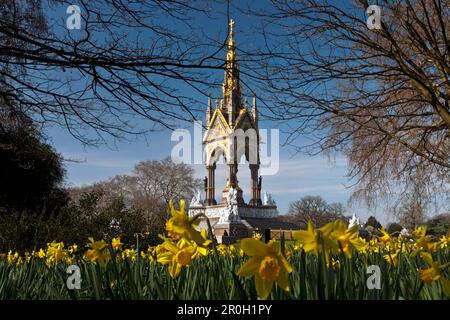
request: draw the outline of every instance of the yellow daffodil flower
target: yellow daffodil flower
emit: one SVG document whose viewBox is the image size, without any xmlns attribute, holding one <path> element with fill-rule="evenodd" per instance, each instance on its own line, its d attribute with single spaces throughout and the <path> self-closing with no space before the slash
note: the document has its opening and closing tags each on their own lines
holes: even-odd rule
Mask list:
<svg viewBox="0 0 450 320">
<path fill-rule="evenodd" d="M 64 249 L 64 243 L 62 242 L 57 243 L 56 241 L 51 242 L 53 243 L 48 243 L 47 246 L 47 251 L 45 255 L 46 257 L 46 263 L 48 264 L 55 263 L 59 263 L 63 261 L 68 255 L 68 251 Z"/>
<path fill-rule="evenodd" d="M 167 240 L 161 245 L 167 250 L 158 256 L 158 262 L 164 265 L 169 265 L 169 273 L 172 278 L 176 278 L 180 273 L 183 267 L 189 266 L 193 258 L 193 256 L 197 251 L 195 247 L 189 244 L 189 241 L 182 239 L 175 244 L 169 240 Z"/>
<path fill-rule="evenodd" d="M 100 266 L 104 267 L 111 257 L 110 253 L 108 249 L 108 245 L 104 240 L 98 241 L 94 241 L 93 237 L 88 237 L 89 241 L 88 246 L 90 249 L 85 252 L 84 257 L 87 261 L 90 261 L 94 263 L 98 263 Z"/>
<path fill-rule="evenodd" d="M 378 238 L 382 243 L 386 245 L 386 244 L 392 240 L 390 235 L 382 226 L 381 229 L 378 230 L 383 234 L 382 236 Z"/>
<path fill-rule="evenodd" d="M 423 251 L 421 250 L 429 251 L 433 251 L 437 250 L 439 246 L 439 242 L 431 242 L 429 236 L 426 235 L 426 226 L 420 226 L 415 228 L 413 232 L 413 238 L 415 242 L 418 247 L 418 252 Z"/>
<path fill-rule="evenodd" d="M 146 255 L 148 259 L 151 263 L 155 263 L 157 260 L 157 247 L 153 247 L 149 246 L 147 250 L 147 254 Z"/>
<path fill-rule="evenodd" d="M 122 259 L 125 260 L 127 259 L 131 261 L 132 262 L 136 262 L 137 258 L 137 253 L 135 249 L 126 249 L 120 254 L 122 255 Z"/>
<path fill-rule="evenodd" d="M 449 246 L 450 241 L 450 237 L 445 236 L 441 236 L 439 243 L 439 247 L 442 249 L 450 247 Z"/>
<path fill-rule="evenodd" d="M 251 257 L 238 271 L 236 275 L 243 276 L 249 276 L 254 275 L 256 291 L 259 297 L 265 300 L 269 295 L 275 281 L 284 291 L 289 291 L 289 285 L 287 275 L 288 273 L 292 272 L 292 268 L 281 252 L 280 244 L 273 240 L 266 244 L 253 238 L 247 238 L 240 241 L 240 246 L 245 253 L 246 254 Z"/>
<path fill-rule="evenodd" d="M 426 236 L 426 230 L 427 230 L 426 226 L 417 226 L 412 233 L 414 241 L 415 240 L 417 240 Z"/>
<path fill-rule="evenodd" d="M 394 253 L 389 253 L 385 255 L 384 254 L 384 258 L 387 262 L 396 267 L 398 264 L 398 257 L 401 251 L 402 250 L 398 250 Z"/>
<path fill-rule="evenodd" d="M 450 266 L 450 262 L 443 265 L 438 265 L 432 258 L 431 254 L 427 252 L 421 252 L 420 255 L 423 260 L 431 267 L 427 269 L 420 269 L 418 270 L 420 278 L 424 283 L 429 284 L 435 281 L 439 281 L 441 285 L 443 291 L 446 296 L 450 295 L 450 281 L 443 276 L 443 271 Z"/>
<path fill-rule="evenodd" d="M 227 249 L 225 245 L 221 244 L 220 244 L 216 247 L 218 252 L 218 253 L 223 256 L 227 255 Z"/>
<path fill-rule="evenodd" d="M 37 252 L 36 256 L 41 259 L 45 258 L 45 252 L 42 248 Z"/>
<path fill-rule="evenodd" d="M 317 256 L 324 251 L 327 263 L 329 262 L 329 253 L 337 248 L 337 242 L 331 239 L 330 236 L 333 231 L 334 224 L 330 223 L 318 229 L 316 229 L 311 221 L 308 222 L 307 230 L 293 231 L 293 235 L 294 239 L 297 239 L 302 246 L 305 252 L 310 252 Z"/>
<path fill-rule="evenodd" d="M 351 258 L 351 251 L 354 250 L 361 251 L 365 250 L 366 246 L 365 240 L 359 237 L 359 233 L 358 231 L 359 227 L 356 225 L 349 229 L 347 227 L 340 219 L 334 222 L 333 230 L 330 237 L 334 239 L 338 242 L 340 250 L 349 258 Z"/>
<path fill-rule="evenodd" d="M 196 228 L 200 222 L 198 217 L 189 217 L 185 212 L 185 201 L 180 199 L 180 210 L 175 209 L 172 201 L 170 201 L 169 205 L 172 216 L 166 224 L 166 229 L 170 235 L 178 235 L 187 239 L 196 242 L 199 246 L 204 246 L 205 239 L 203 238 L 201 234 Z"/>
<path fill-rule="evenodd" d="M 7 259 L 8 263 L 12 263 L 17 262 L 15 261 L 19 259 L 19 255 L 18 252 L 12 253 L 12 250 L 10 250 L 7 255 Z"/>
<path fill-rule="evenodd" d="M 112 248 L 117 251 L 118 250 L 122 249 L 123 242 L 122 244 L 120 237 L 116 237 L 118 238 L 113 238 L 111 242 Z"/>
<path fill-rule="evenodd" d="M 116 288 L 117 284 L 118 281 L 116 280 L 111 280 L 110 283 L 110 288 L 112 289 Z"/>
<path fill-rule="evenodd" d="M 261 240 L 262 238 L 262 234 L 259 232 L 254 232 L 253 234 L 253 238 L 257 240 Z"/>
<path fill-rule="evenodd" d="M 334 260 L 336 259 L 332 258 L 332 266 L 333 270 L 335 270 L 339 268 L 340 268 L 340 261 L 338 260 Z"/>
<path fill-rule="evenodd" d="M 78 250 L 78 246 L 75 244 L 74 244 L 68 248 L 69 253 L 72 254 L 76 253 Z"/>
</svg>

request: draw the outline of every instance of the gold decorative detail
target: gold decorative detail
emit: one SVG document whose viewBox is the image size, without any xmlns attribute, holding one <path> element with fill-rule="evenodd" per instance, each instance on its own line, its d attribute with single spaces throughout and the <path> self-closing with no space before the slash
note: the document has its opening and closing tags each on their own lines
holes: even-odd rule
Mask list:
<svg viewBox="0 0 450 320">
<path fill-rule="evenodd" d="M 252 128 L 256 128 L 255 122 L 253 121 L 252 117 L 248 116 L 246 117 L 245 114 L 247 114 L 248 115 L 249 113 L 247 109 L 241 109 L 239 113 L 239 115 L 234 124 L 233 129 L 237 129 L 245 118 L 249 121 Z M 257 135 L 259 135 L 258 131 L 256 131 Z"/>
<path fill-rule="evenodd" d="M 225 118 L 222 113 L 220 109 L 216 108 L 216 109 L 213 114 L 209 123 L 208 128 L 210 128 L 213 126 L 214 120 L 218 117 L 222 118 L 221 119 L 222 124 L 227 128 L 225 129 L 231 129 L 231 128 L 225 119 Z M 226 134 L 226 132 L 222 132 L 225 134 Z"/>
<path fill-rule="evenodd" d="M 229 38 L 228 43 L 228 51 L 226 56 L 226 60 L 224 76 L 224 81 L 222 86 L 223 98 L 227 97 L 232 91 L 236 91 L 237 94 L 240 95 L 239 76 L 239 72 L 237 62 L 237 56 L 235 51 L 234 30 L 233 31 L 235 22 L 231 19 L 229 24 L 230 28 Z"/>
<path fill-rule="evenodd" d="M 231 19 L 229 23 L 230 29 L 230 34 L 228 44 L 229 49 L 234 49 L 235 44 L 234 40 L 234 36 L 233 29 L 235 23 L 233 19 Z"/>
</svg>

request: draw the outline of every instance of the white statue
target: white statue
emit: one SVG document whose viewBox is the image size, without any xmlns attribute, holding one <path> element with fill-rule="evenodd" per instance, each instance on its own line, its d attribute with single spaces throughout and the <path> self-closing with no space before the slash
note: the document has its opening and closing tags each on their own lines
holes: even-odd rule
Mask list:
<svg viewBox="0 0 450 320">
<path fill-rule="evenodd" d="M 268 206 L 272 206 L 276 205 L 275 201 L 272 199 L 272 195 L 266 192 L 264 194 L 263 205 Z"/>
<path fill-rule="evenodd" d="M 269 204 L 273 206 L 277 205 L 276 204 L 275 200 L 273 200 L 272 195 L 273 194 L 269 194 Z"/>
<path fill-rule="evenodd" d="M 354 213 L 352 217 L 349 221 L 348 228 L 351 228 L 356 225 L 361 226 L 360 222 L 359 217 L 357 217 L 355 213 Z"/>
<path fill-rule="evenodd" d="M 235 198 L 235 189 L 232 187 L 230 187 L 227 197 L 227 207 L 232 205 L 232 203 Z"/>
<path fill-rule="evenodd" d="M 269 196 L 267 192 L 264 193 L 263 205 L 265 205 L 265 206 L 269 205 Z"/>
<path fill-rule="evenodd" d="M 219 223 L 221 223 L 236 222 L 240 220 L 238 213 L 237 190 L 236 190 L 232 187 L 230 187 L 227 197 L 227 205 L 224 212 L 221 216 L 219 220 Z"/>
<path fill-rule="evenodd" d="M 201 207 L 202 205 L 201 191 L 199 190 L 197 190 L 197 194 L 193 196 L 192 201 L 191 199 L 190 207 Z"/>
</svg>

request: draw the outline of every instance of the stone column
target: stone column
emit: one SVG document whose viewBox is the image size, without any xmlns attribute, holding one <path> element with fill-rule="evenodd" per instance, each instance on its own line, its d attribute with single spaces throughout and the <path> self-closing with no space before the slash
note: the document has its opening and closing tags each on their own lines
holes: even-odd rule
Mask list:
<svg viewBox="0 0 450 320">
<path fill-rule="evenodd" d="M 237 169 L 238 171 L 237 165 L 238 167 L 237 163 L 232 163 L 234 164 L 228 164 L 228 176 L 229 186 L 231 186 L 234 188 L 238 187 L 237 186 Z"/>
<path fill-rule="evenodd" d="M 227 184 L 223 191 L 222 195 L 222 199 L 221 204 L 226 204 L 227 203 L 227 199 L 230 188 L 231 187 L 233 187 L 237 192 L 237 197 L 238 205 L 241 206 L 245 205 L 243 198 L 243 192 L 239 185 L 237 177 L 238 167 L 238 163 L 236 162 L 234 163 L 229 163 L 227 164 L 228 168 L 228 173 Z"/>
<path fill-rule="evenodd" d="M 216 165 L 214 164 L 206 166 L 208 176 L 207 177 L 206 195 L 205 204 L 211 206 L 211 205 L 215 205 L 217 204 L 215 200 L 215 173 Z"/>
<path fill-rule="evenodd" d="M 257 189 L 257 193 L 258 205 L 261 206 L 262 206 L 261 195 L 262 182 L 262 178 L 263 177 L 259 176 L 258 186 Z"/>
<path fill-rule="evenodd" d="M 249 166 L 251 173 L 251 199 L 249 203 L 252 206 L 260 206 L 262 203 L 260 197 L 259 186 L 258 177 L 259 165 L 255 164 L 250 164 Z"/>
</svg>

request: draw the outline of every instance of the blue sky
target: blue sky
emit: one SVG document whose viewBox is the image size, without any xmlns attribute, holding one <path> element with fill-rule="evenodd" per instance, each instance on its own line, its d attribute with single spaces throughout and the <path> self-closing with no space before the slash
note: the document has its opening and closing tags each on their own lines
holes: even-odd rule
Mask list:
<svg viewBox="0 0 450 320">
<path fill-rule="evenodd" d="M 136 163 L 143 160 L 162 159 L 170 155 L 171 149 L 177 143 L 171 141 L 171 131 L 165 130 L 124 142 L 115 142 L 111 141 L 106 145 L 95 148 L 83 146 L 63 129 L 56 127 L 47 127 L 46 130 L 51 143 L 60 154 L 67 160 L 66 165 L 67 172 L 66 183 L 71 186 L 78 186 L 108 179 L 118 174 L 129 174 Z M 277 203 L 280 213 L 286 213 L 289 203 L 307 195 L 319 195 L 329 202 L 341 202 L 346 204 L 352 189 L 347 187 L 352 184 L 346 177 L 347 169 L 346 158 L 338 155 L 331 163 L 327 158 L 320 156 L 311 157 L 301 154 L 291 157 L 291 149 L 281 147 L 280 152 L 280 166 L 278 174 L 263 177 L 263 192 L 272 193 L 274 199 Z M 232 11 L 231 15 L 236 22 L 235 29 L 236 47 L 246 51 L 250 51 L 259 41 L 251 31 L 254 21 L 241 13 Z M 220 39 L 226 36 L 227 26 L 226 16 L 223 15 L 220 19 L 216 20 L 207 19 L 203 16 L 199 16 L 196 22 L 197 26 L 205 31 L 211 38 Z M 366 219 L 369 215 L 374 215 L 383 223 L 387 222 L 387 217 L 379 212 L 371 212 L 363 206 L 348 207 L 348 214 L 356 212 L 362 219 Z M 239 183 L 244 191 L 244 197 L 248 202 L 249 180 L 250 173 L 247 166 L 240 166 L 238 175 Z M 204 101 L 205 111 L 207 103 L 206 93 L 193 92 L 186 86 L 179 86 L 179 90 L 199 101 Z M 225 183 L 225 168 L 219 166 L 216 177 L 216 198 Z M 263 117 L 260 127 L 268 129 L 276 128 L 276 124 L 264 120 L 264 107 L 258 102 Z M 200 165 L 194 165 L 196 176 L 202 179 L 207 171 Z M 219 97 L 222 89 L 218 86 L 210 89 L 213 96 Z M 64 8 L 59 8 L 55 15 L 66 16 Z M 221 78 L 222 72 L 217 72 L 212 76 Z M 217 8 L 217 13 L 223 13 L 226 8 Z M 141 119 L 139 125 L 144 127 L 148 124 Z M 179 127 L 187 127 L 185 123 Z M 221 56 L 225 57 L 225 50 Z M 247 80 L 242 76 L 243 81 Z"/>
<path fill-rule="evenodd" d="M 167 130 L 150 135 L 147 139 L 139 138 L 132 141 L 94 148 L 84 146 L 60 128 L 53 128 L 48 131 L 51 138 L 51 142 L 59 153 L 67 160 L 74 160 L 65 162 L 67 171 L 66 182 L 70 186 L 78 186 L 108 179 L 118 174 L 127 174 L 131 173 L 135 164 L 143 160 L 155 159 L 160 160 L 170 155 L 172 147 L 177 143 L 171 140 L 171 131 Z M 331 161 L 321 155 L 313 157 L 302 155 L 290 156 L 289 149 L 281 147 L 280 156 L 279 172 L 275 175 L 263 176 L 263 192 L 271 193 L 278 206 L 279 211 L 282 215 L 287 212 L 289 203 L 307 195 L 319 195 L 329 202 L 341 202 L 346 204 L 351 192 L 350 183 L 346 176 L 347 166 L 345 157 L 339 155 Z M 249 198 L 250 174 L 247 165 L 240 165 L 238 175 L 239 184 L 244 191 L 244 197 L 247 202 Z M 363 206 L 353 206 L 348 208 L 348 213 L 357 212 L 360 217 L 366 219 L 370 214 L 374 214 L 379 220 L 385 222 L 387 218 L 378 212 L 371 212 Z M 216 198 L 225 185 L 226 169 L 224 165 L 218 165 L 216 172 Z M 197 178 L 204 178 L 206 171 L 203 165 L 193 165 Z"/>
</svg>

